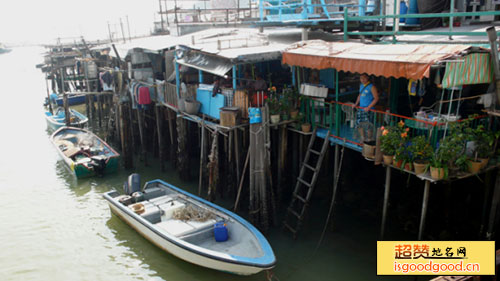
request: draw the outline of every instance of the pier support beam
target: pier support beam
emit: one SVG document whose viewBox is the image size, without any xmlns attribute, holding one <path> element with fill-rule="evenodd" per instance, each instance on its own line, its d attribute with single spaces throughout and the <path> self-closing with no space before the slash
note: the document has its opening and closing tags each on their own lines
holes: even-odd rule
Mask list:
<svg viewBox="0 0 500 281">
<path fill-rule="evenodd" d="M 164 158 L 163 137 L 163 129 L 162 131 L 163 125 L 163 117 L 164 117 L 163 113 L 163 109 L 161 105 L 156 103 L 155 108 L 155 113 L 157 129 L 158 141 L 159 156 L 160 162 L 160 166 L 162 173 L 165 169 L 165 167 L 164 163 L 165 159 Z"/>
<path fill-rule="evenodd" d="M 428 202 L 430 185 L 430 181 L 426 180 L 425 183 L 424 190 L 422 207 L 420 224 L 418 238 L 418 240 L 422 240 L 423 234 L 425 227 L 426 215 L 428 207 Z"/>
<path fill-rule="evenodd" d="M 390 166 L 386 166 L 385 190 L 384 195 L 382 218 L 380 236 L 381 241 L 384 237 L 385 232 L 385 228 L 387 212 L 389 197 L 390 190 L 391 176 L 391 168 Z"/>
<path fill-rule="evenodd" d="M 182 180 L 189 180 L 190 175 L 189 170 L 189 161 L 187 145 L 187 122 L 182 116 L 178 116 L 176 120 L 177 122 L 177 168 L 179 175 Z"/>
<path fill-rule="evenodd" d="M 497 172 L 497 174 L 494 188 L 492 200 L 490 213 L 489 217 L 488 228 L 486 235 L 486 239 L 490 240 L 494 239 L 495 235 L 494 230 L 495 232 L 495 227 L 496 223 L 498 220 L 498 207 L 500 200 L 500 172 Z"/>
</svg>

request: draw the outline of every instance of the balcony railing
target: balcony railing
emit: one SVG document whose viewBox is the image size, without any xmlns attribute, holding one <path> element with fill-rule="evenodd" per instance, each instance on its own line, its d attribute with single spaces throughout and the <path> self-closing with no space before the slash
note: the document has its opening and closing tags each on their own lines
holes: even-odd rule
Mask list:
<svg viewBox="0 0 500 281">
<path fill-rule="evenodd" d="M 367 122 L 357 122 L 357 112 L 364 109 L 355 106 L 351 103 L 347 103 L 332 101 L 326 102 L 316 98 L 302 97 L 301 110 L 305 117 L 305 121 L 311 123 L 313 128 L 319 127 L 331 132 L 331 136 L 337 143 L 343 143 L 355 148 L 361 148 L 362 144 L 361 137 L 375 140 L 377 129 L 383 126 L 394 126 L 402 121 L 409 130 L 408 133 L 411 136 L 423 135 L 428 137 L 431 145 L 435 148 L 439 142 L 449 131 L 449 124 L 452 122 L 460 122 L 463 120 L 448 121 L 443 117 L 438 118 L 435 116 L 432 121 L 371 109 L 366 112 L 369 117 Z M 480 124 L 487 125 L 489 118 L 483 115 L 475 117 L 471 124 L 473 128 Z"/>
</svg>

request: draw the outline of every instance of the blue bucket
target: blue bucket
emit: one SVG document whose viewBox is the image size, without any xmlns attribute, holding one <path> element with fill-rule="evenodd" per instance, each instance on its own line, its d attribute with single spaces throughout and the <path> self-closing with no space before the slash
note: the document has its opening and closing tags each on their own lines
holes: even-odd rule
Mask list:
<svg viewBox="0 0 500 281">
<path fill-rule="evenodd" d="M 214 234 L 216 242 L 223 242 L 228 240 L 228 231 L 225 223 L 223 222 L 218 222 L 214 224 Z"/>
<path fill-rule="evenodd" d="M 248 108 L 249 114 L 250 124 L 254 124 L 261 123 L 262 121 L 261 109 L 257 107 L 250 107 Z"/>
</svg>

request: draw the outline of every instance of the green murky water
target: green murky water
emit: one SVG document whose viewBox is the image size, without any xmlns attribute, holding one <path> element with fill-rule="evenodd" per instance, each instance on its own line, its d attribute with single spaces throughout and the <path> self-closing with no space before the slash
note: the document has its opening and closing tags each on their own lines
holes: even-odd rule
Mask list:
<svg viewBox="0 0 500 281">
<path fill-rule="evenodd" d="M 76 180 L 62 163 L 48 139 L 42 104 L 46 94 L 43 76 L 34 65 L 42 61 L 41 48 L 20 48 L 0 57 L 0 85 L 2 96 L 2 106 L 0 110 L 0 196 L 1 200 L 0 223 L 0 280 L 167 280 L 171 281 L 192 280 L 266 280 L 266 273 L 245 277 L 236 276 L 199 267 L 176 258 L 158 249 L 110 212 L 101 194 L 112 189 L 120 189 L 130 171 L 121 169 L 119 173 L 108 177 Z M 311 220 L 299 240 L 295 241 L 276 227 L 267 235 L 278 259 L 274 274 L 280 280 L 376 280 L 376 243 L 379 221 L 357 221 L 342 213 L 340 227 L 328 232 L 320 248 L 315 251 L 329 205 L 326 199 L 311 209 Z M 135 171 L 141 173 L 143 181 L 160 178 L 193 192 L 197 186 L 197 182 L 183 183 L 170 165 L 164 173 L 154 161 L 147 169 L 139 164 Z"/>
</svg>

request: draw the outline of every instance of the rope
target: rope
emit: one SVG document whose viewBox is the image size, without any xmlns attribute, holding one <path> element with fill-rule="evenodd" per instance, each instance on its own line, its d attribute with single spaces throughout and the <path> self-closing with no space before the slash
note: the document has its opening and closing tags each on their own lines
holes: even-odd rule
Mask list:
<svg viewBox="0 0 500 281">
<path fill-rule="evenodd" d="M 471 99 L 479 98 L 483 96 L 485 94 L 480 94 L 482 95 L 478 95 L 467 97 L 459 98 L 448 100 L 437 101 L 439 102 L 437 103 L 446 103 L 450 102 L 466 100 Z"/>
<path fill-rule="evenodd" d="M 331 201 L 329 210 L 325 224 L 320 238 L 313 254 L 314 255 L 319 248 L 321 244 L 327 229 L 333 209 L 334 205 L 336 192 L 334 190 Z M 339 169 L 336 176 L 335 181 L 335 186 L 338 187 L 338 182 L 340 177 L 340 173 L 341 171 L 345 147 L 343 146 L 342 148 L 340 161 L 339 162 Z"/>
</svg>

